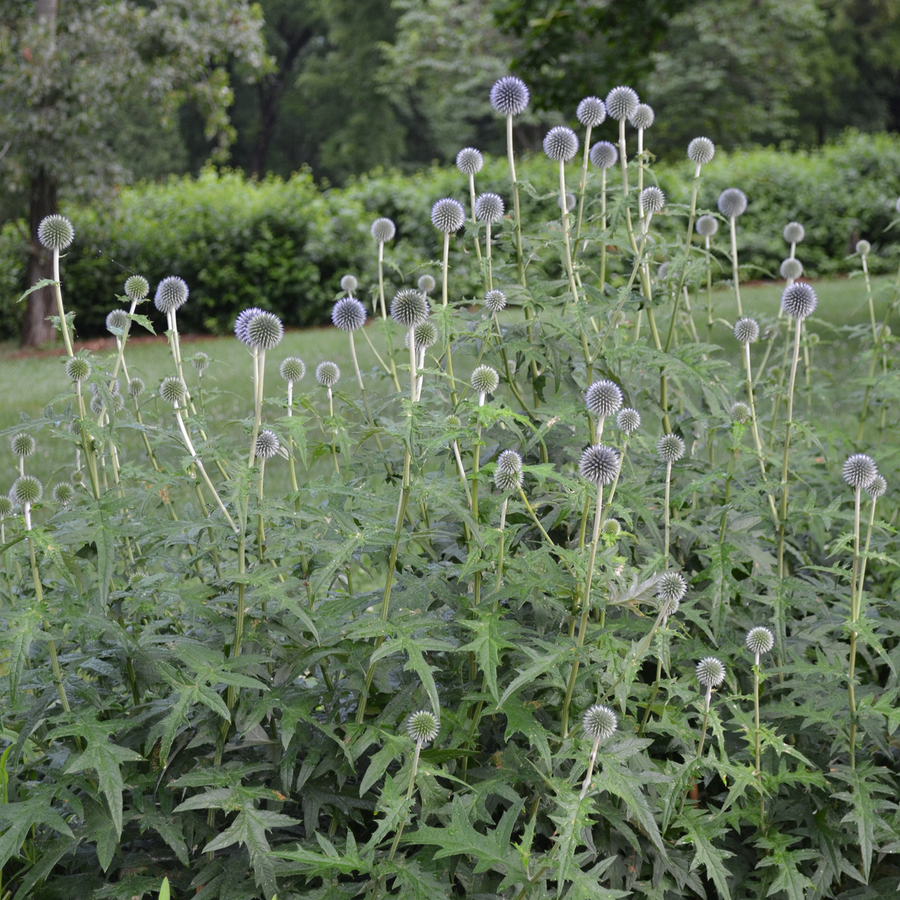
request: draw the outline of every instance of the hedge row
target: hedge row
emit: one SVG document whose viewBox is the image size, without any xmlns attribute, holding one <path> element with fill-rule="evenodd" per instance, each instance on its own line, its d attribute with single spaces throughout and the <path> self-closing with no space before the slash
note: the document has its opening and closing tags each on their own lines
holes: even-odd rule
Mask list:
<svg viewBox="0 0 900 900">
<path fill-rule="evenodd" d="M 326 322 L 343 274 L 356 273 L 365 295 L 376 281 L 376 255 L 368 227 L 377 216 L 388 216 L 397 223 L 397 236 L 386 252 L 387 277 L 392 289 L 426 270 L 437 275 L 441 246 L 429 219 L 432 202 L 444 196 L 458 197 L 468 207 L 467 181 L 454 167 L 434 167 L 416 174 L 374 173 L 338 189 L 319 189 L 307 171 L 284 181 L 274 178 L 254 182 L 233 171 L 206 171 L 199 177 L 124 188 L 109 205 L 67 208 L 78 237 L 63 265 L 68 308 L 77 311 L 77 329 L 82 336 L 99 333 L 128 273 L 144 273 L 152 284 L 173 273 L 189 282 L 192 300 L 178 318 L 184 331 L 228 331 L 237 312 L 253 304 L 279 313 L 290 327 Z M 704 170 L 699 205 L 712 210 L 722 188 L 739 185 L 749 197 L 749 208 L 739 223 L 740 254 L 744 278 L 775 277 L 787 249 L 781 235 L 784 224 L 795 219 L 806 225 L 807 237 L 797 252 L 811 277 L 858 269 L 858 260 L 851 257 L 856 240 L 865 236 L 873 245 L 870 268 L 881 272 L 895 267 L 898 251 L 891 225 L 900 188 L 900 140 L 896 136 L 849 133 L 837 143 L 812 152 L 784 152 L 770 148 L 719 154 Z M 22 311 L 14 303 L 25 287 L 25 248 L 21 224 L 9 223 L 0 231 L 0 329 L 15 338 Z M 518 174 L 524 185 L 523 214 L 528 232 L 556 217 L 557 168 L 541 156 L 521 161 Z M 652 173 L 672 203 L 687 203 L 690 197 L 692 164 L 655 168 Z M 452 241 L 451 256 L 456 282 L 474 297 L 478 283 L 475 262 L 464 241 Z M 506 159 L 489 160 L 477 179 L 477 189 L 509 196 Z M 573 190 L 577 184 L 578 170 L 573 163 L 569 176 Z"/>
</svg>

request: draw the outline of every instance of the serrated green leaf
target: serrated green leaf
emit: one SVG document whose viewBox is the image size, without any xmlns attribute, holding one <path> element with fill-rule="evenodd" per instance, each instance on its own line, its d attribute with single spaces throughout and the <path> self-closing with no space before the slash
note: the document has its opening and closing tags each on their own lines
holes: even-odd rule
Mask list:
<svg viewBox="0 0 900 900">
<path fill-rule="evenodd" d="M 715 822 L 714 818 L 701 810 L 689 808 L 684 810 L 678 821 L 686 830 L 686 835 L 677 843 L 690 845 L 694 851 L 694 859 L 690 866 L 692 871 L 701 865 L 715 885 L 721 900 L 732 900 L 727 880 L 732 876 L 724 862 L 734 854 L 723 848 L 716 847 L 714 842 L 728 830 L 724 824 Z"/>
</svg>

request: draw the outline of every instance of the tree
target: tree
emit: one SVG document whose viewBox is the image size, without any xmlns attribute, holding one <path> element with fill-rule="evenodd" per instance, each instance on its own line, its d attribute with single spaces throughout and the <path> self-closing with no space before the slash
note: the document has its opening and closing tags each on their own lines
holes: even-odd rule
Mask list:
<svg viewBox="0 0 900 900">
<path fill-rule="evenodd" d="M 37 225 L 45 216 L 57 212 L 59 196 L 92 196 L 130 175 L 115 151 L 115 137 L 125 110 L 136 104 L 154 112 L 159 126 L 164 128 L 182 102 L 191 97 L 203 112 L 208 137 L 221 157 L 234 135 L 226 112 L 232 96 L 226 62 L 237 57 L 244 75 L 252 78 L 268 66 L 260 34 L 262 22 L 258 9 L 243 0 L 77 0 L 0 0 L 0 94 L 5 99 L 0 114 L 0 132 L 10 144 L 0 163 L 0 187 L 9 206 L 29 209 L 29 286 L 48 276 L 48 261 L 37 240 Z M 54 333 L 46 318 L 54 311 L 51 292 L 45 288 L 30 295 L 23 328 L 22 344 L 35 345 L 52 340 Z"/>
</svg>

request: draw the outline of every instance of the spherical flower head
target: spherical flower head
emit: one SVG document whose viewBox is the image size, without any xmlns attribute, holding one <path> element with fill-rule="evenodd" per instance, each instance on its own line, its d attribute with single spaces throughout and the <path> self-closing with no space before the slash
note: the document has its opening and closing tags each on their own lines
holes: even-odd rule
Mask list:
<svg viewBox="0 0 900 900">
<path fill-rule="evenodd" d="M 677 611 L 679 605 L 687 591 L 687 585 L 683 576 L 679 572 L 669 571 L 663 574 L 657 584 L 657 597 L 661 605 L 665 606 L 666 615 L 674 615 Z"/>
<path fill-rule="evenodd" d="M 70 246 L 74 239 L 74 229 L 70 220 L 64 216 L 58 214 L 54 214 L 43 218 L 38 227 L 38 238 L 40 242 L 46 249 L 58 251 L 65 249 Z"/>
<path fill-rule="evenodd" d="M 695 227 L 698 234 L 703 237 L 712 237 L 718 230 L 719 226 L 719 222 L 714 216 L 706 214 L 699 217 L 696 222 Z"/>
<path fill-rule="evenodd" d="M 786 242 L 793 244 L 802 242 L 805 236 L 805 230 L 803 225 L 797 222 L 793 221 L 785 226 L 783 230 L 783 237 Z"/>
<path fill-rule="evenodd" d="M 473 389 L 480 394 L 494 393 L 499 385 L 499 376 L 496 370 L 488 365 L 480 365 L 472 372 L 470 383 Z"/>
<path fill-rule="evenodd" d="M 501 453 L 497 460 L 494 481 L 496 488 L 504 493 L 515 491 L 522 485 L 524 479 L 521 456 L 514 450 L 506 450 Z"/>
<path fill-rule="evenodd" d="M 495 111 L 505 116 L 511 116 L 519 115 L 527 108 L 530 98 L 528 88 L 522 80 L 514 76 L 504 76 L 493 85 L 490 92 L 490 102 Z"/>
<path fill-rule="evenodd" d="M 349 332 L 357 330 L 365 324 L 366 318 L 366 312 L 364 306 L 358 299 L 351 297 L 344 297 L 336 302 L 333 308 L 332 315 L 333 324 L 339 329 Z"/>
<path fill-rule="evenodd" d="M 585 449 L 581 456 L 579 463 L 579 474 L 588 481 L 598 486 L 611 484 L 615 479 L 619 470 L 619 455 L 613 448 L 603 445 L 594 445 Z"/>
<path fill-rule="evenodd" d="M 868 493 L 870 497 L 876 500 L 885 494 L 887 489 L 887 483 L 884 477 L 880 475 L 876 475 L 865 487 L 866 492 Z"/>
<path fill-rule="evenodd" d="M 322 386 L 330 389 L 340 380 L 340 370 L 338 365 L 332 361 L 323 361 L 316 368 L 315 375 L 317 382 Z"/>
<path fill-rule="evenodd" d="M 405 728 L 410 738 L 418 744 L 427 744 L 435 739 L 439 731 L 439 722 L 432 712 L 425 710 L 420 710 L 409 715 L 405 724 Z"/>
<path fill-rule="evenodd" d="M 0 519 L 6 518 L 12 514 L 14 507 L 13 500 L 8 496 L 4 495 L 0 495 Z"/>
<path fill-rule="evenodd" d="M 604 741 L 610 739 L 617 729 L 617 717 L 613 710 L 604 705 L 596 704 L 588 708 L 583 716 L 582 727 L 586 737 L 593 741 Z"/>
<path fill-rule="evenodd" d="M 657 453 L 662 462 L 669 463 L 674 463 L 683 457 L 686 449 L 685 444 L 681 437 L 673 433 L 669 433 L 661 437 L 657 444 Z"/>
<path fill-rule="evenodd" d="M 150 285 L 148 281 L 144 276 L 138 275 L 132 275 L 125 281 L 124 290 L 127 297 L 134 301 L 142 301 L 148 297 Z"/>
<path fill-rule="evenodd" d="M 272 313 L 266 312 L 260 312 L 249 321 L 246 329 L 247 341 L 250 346 L 258 350 L 267 350 L 272 349 L 280 343 L 284 335 L 283 325 L 279 317 Z"/>
<path fill-rule="evenodd" d="M 738 424 L 745 424 L 751 421 L 751 410 L 748 404 L 739 400 L 733 404 L 730 411 L 731 419 Z"/>
<path fill-rule="evenodd" d="M 72 485 L 67 482 L 60 482 L 54 486 L 52 494 L 54 502 L 61 506 L 66 506 L 70 504 L 74 498 L 74 489 Z"/>
<path fill-rule="evenodd" d="M 737 341 L 743 344 L 748 344 L 754 342 L 759 339 L 760 329 L 758 322 L 751 318 L 744 317 L 737 320 L 733 329 L 734 336 Z"/>
<path fill-rule="evenodd" d="M 124 310 L 118 308 L 111 311 L 106 317 L 105 324 L 108 331 L 115 335 L 119 335 L 123 334 L 128 325 L 129 320 L 128 315 Z"/>
<path fill-rule="evenodd" d="M 636 110 L 639 103 L 639 98 L 637 94 L 632 88 L 625 86 L 617 86 L 610 90 L 605 100 L 607 112 L 614 120 L 621 121 L 630 118 Z"/>
<path fill-rule="evenodd" d="M 370 230 L 372 237 L 376 243 L 382 244 L 393 239 L 396 233 L 396 227 L 394 223 L 391 219 L 384 217 L 380 217 L 373 222 Z"/>
<path fill-rule="evenodd" d="M 586 392 L 585 399 L 587 408 L 593 415 L 604 418 L 613 415 L 618 412 L 622 405 L 623 397 L 621 389 L 613 382 L 609 380 L 598 380 L 590 385 Z"/>
<path fill-rule="evenodd" d="M 177 376 L 173 375 L 163 379 L 160 385 L 159 390 L 160 397 L 168 403 L 174 406 L 182 404 L 186 398 L 187 392 L 187 388 L 183 380 Z"/>
<path fill-rule="evenodd" d="M 610 518 L 603 521 L 601 528 L 601 532 L 604 536 L 612 538 L 618 537 L 621 532 L 621 526 L 617 519 Z"/>
<path fill-rule="evenodd" d="M 298 357 L 292 356 L 284 359 L 281 364 L 279 370 L 281 377 L 288 382 L 293 383 L 302 379 L 305 375 L 306 369 L 305 363 Z"/>
<path fill-rule="evenodd" d="M 270 459 L 276 455 L 280 447 L 280 442 L 275 433 L 267 429 L 263 429 L 257 437 L 255 448 L 255 456 L 261 459 L 266 460 Z"/>
<path fill-rule="evenodd" d="M 572 193 L 565 193 L 565 209 L 566 213 L 572 211 L 575 207 L 577 201 L 575 195 Z M 562 199 L 557 196 L 557 204 L 562 210 Z"/>
<path fill-rule="evenodd" d="M 634 111 L 628 118 L 629 122 L 634 128 L 641 129 L 648 129 L 654 124 L 655 116 L 653 109 L 647 104 L 643 103 L 639 103 Z"/>
<path fill-rule="evenodd" d="M 457 414 L 451 413 L 445 417 L 445 422 L 448 428 L 453 429 L 457 429 L 461 428 L 462 423 L 460 418 Z"/>
<path fill-rule="evenodd" d="M 738 217 L 744 213 L 747 207 L 747 198 L 743 191 L 737 188 L 727 188 L 721 192 L 717 204 L 720 211 L 725 218 L 734 218 Z"/>
<path fill-rule="evenodd" d="M 871 245 L 869 241 L 863 239 L 858 241 L 855 246 L 855 252 L 860 255 L 864 256 L 870 253 L 871 249 Z"/>
<path fill-rule="evenodd" d="M 687 155 L 690 160 L 697 164 L 704 165 L 712 161 L 715 154 L 715 146 L 712 140 L 706 137 L 701 136 L 693 139 L 689 142 L 687 150 Z"/>
<path fill-rule="evenodd" d="M 640 205 L 645 214 L 651 215 L 657 213 L 662 210 L 665 204 L 666 200 L 664 192 L 656 186 L 648 186 L 642 190 L 639 196 Z"/>
<path fill-rule="evenodd" d="M 616 419 L 616 425 L 625 435 L 630 435 L 640 427 L 641 421 L 641 417 L 638 411 L 632 408 L 623 408 L 618 413 Z"/>
<path fill-rule="evenodd" d="M 430 348 L 437 342 L 439 335 L 439 331 L 436 325 L 429 318 L 418 324 L 414 327 L 413 332 L 416 348 L 421 350 Z M 406 338 L 408 343 L 409 332 L 407 332 Z"/>
<path fill-rule="evenodd" d="M 202 375 L 209 366 L 211 361 L 209 355 L 199 350 L 190 360 L 192 365 L 197 372 Z"/>
<path fill-rule="evenodd" d="M 474 148 L 468 147 L 459 151 L 456 157 L 456 164 L 459 171 L 465 175 L 473 175 L 481 171 L 484 163 L 484 159 L 482 153 Z"/>
<path fill-rule="evenodd" d="M 757 626 L 750 629 L 746 637 L 746 646 L 755 655 L 760 655 L 770 652 L 774 645 L 774 638 L 772 632 L 767 628 L 763 626 Z"/>
<path fill-rule="evenodd" d="M 351 295 L 358 288 L 358 281 L 356 277 L 350 273 L 342 277 L 340 284 L 342 290 Z"/>
<path fill-rule="evenodd" d="M 595 127 L 601 124 L 605 120 L 607 113 L 605 104 L 601 99 L 594 96 L 590 96 L 581 100 L 578 105 L 576 111 L 576 115 L 580 123 L 586 127 Z"/>
<path fill-rule="evenodd" d="M 104 408 L 103 399 L 98 393 L 94 393 L 90 402 L 90 410 L 96 415 L 100 415 Z"/>
<path fill-rule="evenodd" d="M 136 377 L 129 380 L 127 386 L 127 391 L 132 398 L 135 398 L 141 395 L 145 390 L 145 383 L 140 377 Z"/>
<path fill-rule="evenodd" d="M 41 498 L 43 493 L 43 486 L 39 479 L 31 475 L 24 475 L 16 479 L 10 491 L 10 497 L 14 502 L 23 506 L 36 504 Z"/>
<path fill-rule="evenodd" d="M 781 300 L 781 308 L 785 315 L 798 319 L 804 319 L 814 312 L 818 302 L 816 293 L 808 283 L 795 281 L 784 290 Z"/>
<path fill-rule="evenodd" d="M 36 449 L 36 442 L 33 436 L 27 433 L 18 433 L 13 436 L 11 440 L 11 449 L 13 454 L 17 457 L 22 458 L 26 458 L 32 455 Z"/>
<path fill-rule="evenodd" d="M 464 223 L 465 215 L 462 205 L 457 201 L 451 198 L 443 198 L 433 205 L 431 213 L 431 221 L 436 229 L 444 233 L 450 233 L 458 231 Z"/>
<path fill-rule="evenodd" d="M 607 141 L 601 141 L 594 144 L 591 149 L 589 155 L 591 163 L 596 167 L 602 169 L 608 169 L 615 165 L 618 160 L 618 151 L 615 145 Z"/>
<path fill-rule="evenodd" d="M 781 277 L 788 281 L 792 281 L 802 276 L 803 272 L 803 265 L 797 258 L 794 257 L 783 260 L 780 266 L 780 270 Z"/>
<path fill-rule="evenodd" d="M 502 311 L 507 305 L 507 299 L 505 293 L 498 289 L 493 289 L 485 293 L 484 302 L 485 308 L 492 313 L 496 313 Z"/>
<path fill-rule="evenodd" d="M 483 222 L 492 224 L 501 220 L 505 212 L 505 205 L 503 199 L 495 193 L 488 192 L 482 194 L 476 199 L 475 208 L 475 215 L 477 220 Z"/>
<path fill-rule="evenodd" d="M 165 314 L 178 310 L 188 300 L 189 290 L 185 281 L 178 276 L 170 276 L 163 279 L 159 284 L 155 293 L 154 304 L 159 311 Z"/>
<path fill-rule="evenodd" d="M 65 368 L 67 377 L 73 382 L 82 383 L 86 381 L 90 376 L 92 367 L 89 361 L 82 357 L 70 357 L 66 362 Z"/>
<path fill-rule="evenodd" d="M 436 283 L 434 277 L 429 274 L 423 274 L 418 279 L 417 284 L 419 291 L 426 295 L 435 289 Z"/>
<path fill-rule="evenodd" d="M 425 295 L 416 289 L 404 288 L 397 292 L 390 306 L 390 315 L 398 325 L 408 329 L 413 327 L 426 319 L 429 314 L 429 305 Z"/>
<path fill-rule="evenodd" d="M 255 316 L 261 314 L 262 310 L 256 307 L 252 307 L 242 311 L 236 318 L 234 329 L 234 333 L 241 343 L 247 346 L 250 345 L 248 334 L 248 328 L 249 324 Z"/>
<path fill-rule="evenodd" d="M 847 484 L 855 488 L 865 488 L 878 474 L 877 466 L 872 458 L 866 454 L 856 453 L 847 458 L 842 469 L 842 475 Z"/>
<path fill-rule="evenodd" d="M 714 657 L 707 657 L 698 662 L 696 669 L 696 676 L 698 681 L 703 687 L 708 688 L 718 687 L 724 680 L 726 672 L 723 663 L 718 659 Z"/>
<path fill-rule="evenodd" d="M 573 130 L 565 126 L 554 126 L 546 135 L 543 142 L 543 149 L 548 158 L 554 161 L 569 161 L 576 155 L 579 145 L 578 138 Z"/>
</svg>

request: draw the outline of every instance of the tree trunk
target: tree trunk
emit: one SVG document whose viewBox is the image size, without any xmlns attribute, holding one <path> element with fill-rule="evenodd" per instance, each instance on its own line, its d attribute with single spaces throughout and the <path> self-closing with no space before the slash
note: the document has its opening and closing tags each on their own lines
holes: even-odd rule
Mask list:
<svg viewBox="0 0 900 900">
<path fill-rule="evenodd" d="M 30 241 L 26 283 L 28 288 L 43 279 L 52 278 L 52 254 L 41 246 L 37 236 L 38 226 L 45 216 L 58 213 L 56 179 L 41 167 L 32 178 L 30 204 Z M 23 346 L 38 346 L 55 340 L 56 333 L 47 318 L 56 313 L 54 292 L 52 288 L 46 287 L 29 294 L 21 338 Z"/>
</svg>

